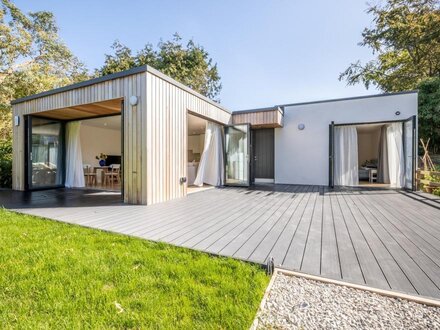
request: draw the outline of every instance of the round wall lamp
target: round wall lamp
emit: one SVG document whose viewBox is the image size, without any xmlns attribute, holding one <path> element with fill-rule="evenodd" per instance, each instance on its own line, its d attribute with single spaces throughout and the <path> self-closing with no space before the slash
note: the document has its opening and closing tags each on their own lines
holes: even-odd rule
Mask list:
<svg viewBox="0 0 440 330">
<path fill-rule="evenodd" d="M 298 129 L 300 130 L 304 130 L 305 129 L 305 125 L 302 123 L 298 125 Z"/>
<path fill-rule="evenodd" d="M 396 111 L 395 114 L 397 116 L 398 116 L 402 113 L 400 111 Z"/>
<path fill-rule="evenodd" d="M 134 95 L 132 96 L 130 96 L 129 101 L 130 105 L 132 106 L 136 106 L 138 102 L 138 97 Z"/>
</svg>

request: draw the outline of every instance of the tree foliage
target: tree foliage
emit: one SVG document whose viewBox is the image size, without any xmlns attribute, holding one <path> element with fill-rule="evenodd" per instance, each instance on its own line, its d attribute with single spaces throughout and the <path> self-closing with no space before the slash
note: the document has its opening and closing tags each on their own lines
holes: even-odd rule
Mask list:
<svg viewBox="0 0 440 330">
<path fill-rule="evenodd" d="M 426 142 L 429 137 L 430 139 L 430 146 L 434 153 L 438 153 L 440 150 L 440 77 L 435 78 L 431 78 L 424 81 L 418 85 L 419 93 L 419 108 L 418 113 L 419 117 L 419 137 L 424 139 Z"/>
<path fill-rule="evenodd" d="M 11 146 L 12 126 L 11 109 L 10 104 L 11 100 L 69 84 L 86 79 L 88 75 L 84 66 L 73 54 L 61 40 L 58 34 L 58 29 L 52 12 L 43 11 L 25 14 L 9 0 L 0 0 L 0 186 L 11 186 L 12 148 Z"/>
<path fill-rule="evenodd" d="M 106 55 L 104 64 L 101 68 L 96 70 L 96 76 L 105 75 L 129 69 L 138 66 L 145 65 L 149 65 L 189 87 L 212 99 L 217 97 L 221 89 L 220 77 L 218 73 L 217 65 L 213 62 L 208 53 L 205 49 L 191 40 L 183 45 L 182 39 L 178 34 L 174 34 L 172 40 L 159 42 L 156 49 L 152 44 L 146 44 L 144 48 L 134 54 L 132 50 L 118 41 L 115 41 L 112 47 L 114 54 Z"/>
<path fill-rule="evenodd" d="M 87 78 L 87 72 L 84 66 L 73 54 L 61 40 L 58 34 L 58 29 L 52 12 L 43 11 L 25 14 L 9 0 L 1 0 L 0 5 L 0 132 L 0 139 L 9 139 L 11 132 L 10 104 L 11 100 L 69 84 Z"/>
<path fill-rule="evenodd" d="M 373 27 L 365 28 L 362 34 L 363 40 L 359 45 L 369 47 L 377 57 L 363 65 L 360 61 L 351 64 L 340 76 L 340 80 L 345 79 L 349 85 L 362 83 L 367 87 L 374 85 L 386 92 L 400 91 L 414 89 L 422 81 L 427 78 L 440 76 L 440 2 L 436 0 L 387 0 L 386 2 L 368 6 L 368 13 L 373 14 Z"/>
<path fill-rule="evenodd" d="M 0 187 L 11 187 L 12 185 L 12 145 L 10 141 L 4 140 L 0 140 Z"/>
</svg>

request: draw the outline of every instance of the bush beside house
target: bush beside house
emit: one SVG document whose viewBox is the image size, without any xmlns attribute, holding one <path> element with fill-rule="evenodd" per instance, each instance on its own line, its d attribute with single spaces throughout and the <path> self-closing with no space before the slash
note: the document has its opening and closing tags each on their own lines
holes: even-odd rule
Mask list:
<svg viewBox="0 0 440 330">
<path fill-rule="evenodd" d="M 10 139 L 6 141 L 0 141 L 0 188 L 12 188 L 12 144 Z"/>
</svg>

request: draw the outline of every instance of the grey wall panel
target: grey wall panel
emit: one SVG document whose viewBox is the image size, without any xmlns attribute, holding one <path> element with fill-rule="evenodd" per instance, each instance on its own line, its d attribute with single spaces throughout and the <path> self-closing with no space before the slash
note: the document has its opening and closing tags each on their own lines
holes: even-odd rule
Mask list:
<svg viewBox="0 0 440 330">
<path fill-rule="evenodd" d="M 253 147 L 254 155 L 253 153 L 254 161 L 254 177 L 259 178 L 274 179 L 274 128 L 267 128 L 265 129 L 259 129 L 253 130 Z"/>
</svg>

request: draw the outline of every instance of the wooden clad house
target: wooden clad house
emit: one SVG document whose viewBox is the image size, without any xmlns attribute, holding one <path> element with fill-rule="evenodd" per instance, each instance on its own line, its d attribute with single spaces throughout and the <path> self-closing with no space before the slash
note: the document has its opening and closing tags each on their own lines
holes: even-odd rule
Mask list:
<svg viewBox="0 0 440 330">
<path fill-rule="evenodd" d="M 71 180 L 82 182 L 72 172 L 73 164 L 78 168 L 84 165 L 85 170 L 79 172 L 93 185 L 108 189 L 108 179 L 118 187 L 124 202 L 134 204 L 153 204 L 185 196 L 194 186 L 215 185 L 249 185 L 253 183 L 263 183 L 335 185 L 339 182 L 357 185 L 364 179 L 370 184 L 396 182 L 395 187 L 414 188 L 417 147 L 417 92 L 387 94 L 293 104 L 278 105 L 272 107 L 232 112 L 147 65 L 125 71 L 26 97 L 13 101 L 13 190 L 49 189 L 63 187 L 83 187 L 71 184 Z M 345 166 L 349 166 L 353 181 L 345 181 L 337 176 L 346 172 Z M 99 164 L 94 155 L 107 154 L 106 164 Z M 397 146 L 389 156 L 384 153 L 386 143 Z M 353 162 L 347 165 L 338 154 L 348 154 Z M 386 178 L 381 175 L 383 163 L 391 169 Z M 339 150 L 339 145 L 351 145 L 352 149 Z M 343 140 L 344 136 L 351 136 L 351 140 Z M 206 176 L 200 175 L 205 170 Z"/>
<path fill-rule="evenodd" d="M 13 101 L 12 105 L 14 121 L 13 126 L 13 189 L 20 190 L 32 189 L 31 178 L 32 150 L 32 118 L 43 118 L 62 123 L 119 114 L 122 122 L 122 155 L 123 198 L 125 202 L 136 204 L 150 204 L 184 196 L 186 195 L 186 185 L 180 179 L 186 177 L 186 158 L 187 114 L 192 113 L 215 122 L 226 125 L 230 122 L 231 113 L 223 107 L 148 66 L 140 67 L 34 95 Z M 61 179 L 56 186 L 63 186 Z"/>
</svg>

